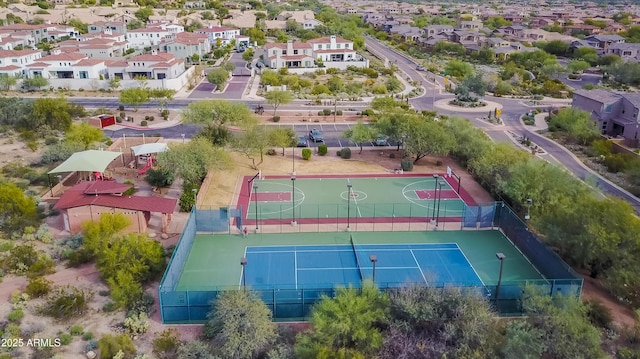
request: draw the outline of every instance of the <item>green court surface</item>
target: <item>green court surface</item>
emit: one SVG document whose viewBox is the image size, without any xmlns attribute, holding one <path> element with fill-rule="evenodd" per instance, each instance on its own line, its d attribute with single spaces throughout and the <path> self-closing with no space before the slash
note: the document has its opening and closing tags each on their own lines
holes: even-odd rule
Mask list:
<svg viewBox="0 0 640 359">
<path fill-rule="evenodd" d="M 194 242 L 175 289 L 177 291 L 201 291 L 240 287 L 242 268 L 239 260 L 247 254 L 247 247 L 325 245 L 350 245 L 350 233 L 358 246 L 368 244 L 433 244 L 456 243 L 485 286 L 495 286 L 498 280 L 500 263 L 495 254 L 500 252 L 505 254 L 502 283 L 523 283 L 527 281 L 545 280 L 538 271 L 500 231 L 488 230 L 486 231 L 396 232 L 351 232 L 262 234 L 250 234 L 246 238 L 236 235 L 196 235 Z M 277 272 L 285 269 L 275 265 L 268 270 Z"/>
<path fill-rule="evenodd" d="M 237 205 L 244 209 L 244 218 L 250 221 L 256 220 L 256 215 L 259 220 L 275 220 L 292 219 L 295 213 L 295 219 L 306 219 L 351 218 L 386 219 L 394 217 L 399 218 L 435 217 L 438 209 L 440 217 L 463 217 L 465 203 L 447 181 L 441 177 L 437 180 L 430 175 L 419 177 L 375 177 L 327 178 L 298 178 L 294 181 L 288 178 L 256 180 L 249 186 L 245 184 Z"/>
</svg>

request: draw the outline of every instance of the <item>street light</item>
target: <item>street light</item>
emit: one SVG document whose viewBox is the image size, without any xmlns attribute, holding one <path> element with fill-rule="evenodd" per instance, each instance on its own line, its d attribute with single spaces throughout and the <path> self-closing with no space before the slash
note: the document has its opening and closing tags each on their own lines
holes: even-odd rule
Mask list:
<svg viewBox="0 0 640 359">
<path fill-rule="evenodd" d="M 297 142 L 297 138 L 295 137 L 293 137 L 292 140 L 292 173 L 295 174 L 295 147 L 296 143 L 294 142 Z"/>
<path fill-rule="evenodd" d="M 182 142 L 184 145 L 185 141 L 185 135 L 183 132 L 181 135 L 182 139 Z"/>
<path fill-rule="evenodd" d="M 247 258 L 246 257 L 242 257 L 240 263 L 242 267 L 242 280 L 243 290 L 246 291 L 246 266 L 248 262 Z"/>
<path fill-rule="evenodd" d="M 527 214 L 525 216 L 525 220 L 529 220 L 530 218 L 530 208 L 532 204 L 532 199 L 528 198 L 526 204 L 527 210 Z"/>
<path fill-rule="evenodd" d="M 291 223 L 294 227 L 296 225 L 295 214 L 295 185 L 296 175 L 294 171 L 291 176 L 292 186 L 292 219 Z"/>
<path fill-rule="evenodd" d="M 348 205 L 347 216 L 347 231 L 351 230 L 350 229 L 350 201 L 352 186 L 351 184 L 347 184 L 348 193 L 347 194 Z"/>
<path fill-rule="evenodd" d="M 258 207 L 257 194 L 258 186 L 254 184 L 253 189 L 255 205 L 255 213 L 256 229 L 255 227 L 256 233 L 257 233 L 259 229 L 258 224 Z"/>
<path fill-rule="evenodd" d="M 434 201 L 433 206 L 432 221 L 436 220 L 435 219 L 435 208 L 436 210 L 435 202 L 435 198 L 437 194 L 437 188 L 438 184 L 439 176 L 438 174 L 433 174 L 433 178 L 435 179 L 434 190 Z"/>
<path fill-rule="evenodd" d="M 370 255 L 369 258 L 373 266 L 372 275 L 372 280 L 375 284 L 375 276 L 376 270 L 377 256 L 375 255 Z"/>
<path fill-rule="evenodd" d="M 499 252 L 500 253 L 496 253 L 496 257 L 500 260 L 500 266 L 498 282 L 496 288 L 496 289 L 495 299 L 496 305 L 499 298 L 499 293 L 502 277 L 504 260 L 506 257 L 503 253 Z"/>
<path fill-rule="evenodd" d="M 438 193 L 438 203 L 437 208 L 438 206 L 437 212 L 435 228 L 439 227 L 438 226 L 439 219 L 439 215 L 441 199 L 441 195 L 442 187 L 444 184 L 445 183 L 438 183 L 438 188 L 439 186 Z"/>
</svg>

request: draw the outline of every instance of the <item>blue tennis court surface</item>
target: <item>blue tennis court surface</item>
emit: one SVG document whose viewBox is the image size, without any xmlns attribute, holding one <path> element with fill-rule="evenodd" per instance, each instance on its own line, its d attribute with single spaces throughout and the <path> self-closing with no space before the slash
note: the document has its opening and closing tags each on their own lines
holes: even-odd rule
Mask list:
<svg viewBox="0 0 640 359">
<path fill-rule="evenodd" d="M 397 287 L 412 283 L 433 286 L 463 286 L 484 287 L 483 283 L 457 244 L 394 244 L 356 245 L 355 249 L 350 245 L 269 246 L 259 247 L 247 247 L 245 256 L 248 262 L 246 269 L 246 284 L 254 289 L 273 288 L 293 289 L 304 288 L 322 288 L 351 285 L 358 287 L 363 279 L 371 278 L 373 274 L 373 265 L 369 259 L 372 254 L 377 258 L 375 276 L 375 283 L 381 287 Z"/>
</svg>

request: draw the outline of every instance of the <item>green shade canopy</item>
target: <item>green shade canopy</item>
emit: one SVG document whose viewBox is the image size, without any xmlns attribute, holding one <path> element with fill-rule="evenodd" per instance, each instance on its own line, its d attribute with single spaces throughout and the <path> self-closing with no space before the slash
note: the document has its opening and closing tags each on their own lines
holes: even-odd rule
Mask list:
<svg viewBox="0 0 640 359">
<path fill-rule="evenodd" d="M 121 152 L 116 152 L 96 150 L 89 150 L 75 153 L 71 157 L 54 169 L 48 172 L 48 174 L 80 171 L 81 172 L 103 172 L 113 160 L 120 156 Z"/>
</svg>

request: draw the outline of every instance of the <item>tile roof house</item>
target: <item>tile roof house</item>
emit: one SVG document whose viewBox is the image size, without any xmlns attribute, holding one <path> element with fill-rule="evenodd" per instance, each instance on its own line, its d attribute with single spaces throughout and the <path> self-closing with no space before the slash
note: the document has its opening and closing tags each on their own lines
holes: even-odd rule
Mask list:
<svg viewBox="0 0 640 359">
<path fill-rule="evenodd" d="M 264 50 L 266 54 L 264 62 L 269 68 L 277 69 L 285 67 L 290 68 L 315 68 L 317 61 L 321 61 L 324 67 L 331 67 L 346 68 L 347 66 L 368 67 L 368 61 L 357 54 L 352 41 L 333 36 L 310 40 L 305 43 L 290 41 L 286 44 L 270 43 L 264 46 Z"/>
<path fill-rule="evenodd" d="M 236 36 L 240 35 L 240 30 L 234 28 L 219 26 L 207 26 L 209 27 L 198 29 L 193 31 L 193 33 L 198 34 L 203 34 L 209 36 L 209 41 L 212 46 L 218 46 L 218 42 L 220 42 L 220 45 L 226 45 L 230 43 L 234 40 Z"/>
<path fill-rule="evenodd" d="M 615 43 L 610 45 L 609 45 L 604 54 L 614 54 L 619 56 L 623 61 L 627 61 L 640 62 L 640 43 Z"/>
<path fill-rule="evenodd" d="M 108 66 L 108 78 L 117 77 L 124 80 L 133 80 L 139 77 L 150 79 L 156 79 L 160 80 L 177 78 L 185 72 L 185 64 L 183 59 L 178 59 L 172 54 L 165 52 L 158 52 L 154 49 L 151 54 L 144 54 L 132 57 L 128 59 L 110 63 Z"/>
<path fill-rule="evenodd" d="M 205 34 L 198 34 L 186 32 L 182 32 L 166 37 L 165 39 L 160 45 L 160 49 L 165 52 L 169 53 L 180 59 L 186 59 L 189 63 L 192 59 L 193 55 L 197 55 L 201 59 L 203 56 L 211 51 L 211 44 L 209 41 L 209 36 Z"/>
<path fill-rule="evenodd" d="M 152 213 L 161 213 L 162 232 L 165 233 L 177 203 L 176 199 L 167 198 L 135 196 L 126 196 L 122 194 L 132 186 L 125 184 L 117 183 L 113 181 L 84 181 L 66 190 L 54 206 L 55 210 L 60 210 L 63 215 L 64 229 L 72 234 L 82 232 L 81 224 L 86 221 L 99 221 L 101 214 L 121 213 L 131 220 L 132 224 L 123 231 L 127 232 L 146 233 Z"/>
<path fill-rule="evenodd" d="M 591 117 L 597 124 L 598 128 L 603 134 L 611 136 L 624 138 L 627 145 L 633 147 L 638 147 L 638 138 L 640 130 L 640 94 L 634 93 L 620 93 L 599 89 L 593 90 L 574 90 L 572 106 L 591 113 Z"/>
</svg>

